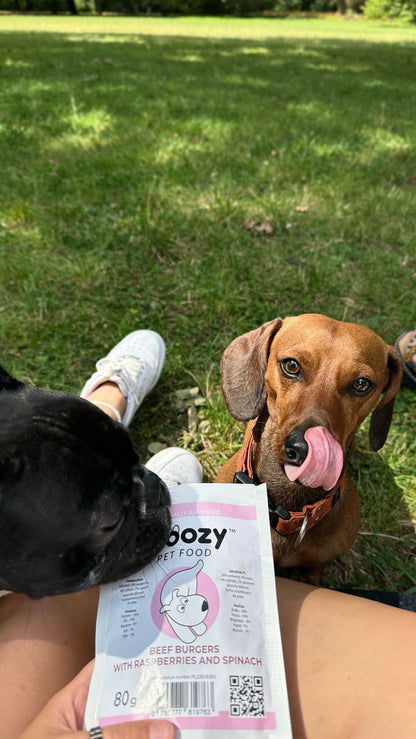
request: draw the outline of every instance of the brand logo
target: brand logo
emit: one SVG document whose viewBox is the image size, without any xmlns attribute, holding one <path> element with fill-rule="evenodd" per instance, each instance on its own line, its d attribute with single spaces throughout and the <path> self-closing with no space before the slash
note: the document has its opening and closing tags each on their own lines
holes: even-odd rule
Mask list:
<svg viewBox="0 0 416 739">
<path fill-rule="evenodd" d="M 167 542 L 167 546 L 172 547 L 176 545 L 180 541 L 186 544 L 191 544 L 195 542 L 202 544 L 215 544 L 215 549 L 219 549 L 227 533 L 227 529 L 225 528 L 220 531 L 215 528 L 198 528 L 197 530 L 193 528 L 187 528 L 181 531 L 180 532 L 179 527 L 174 527 L 171 531 L 169 538 Z"/>
</svg>

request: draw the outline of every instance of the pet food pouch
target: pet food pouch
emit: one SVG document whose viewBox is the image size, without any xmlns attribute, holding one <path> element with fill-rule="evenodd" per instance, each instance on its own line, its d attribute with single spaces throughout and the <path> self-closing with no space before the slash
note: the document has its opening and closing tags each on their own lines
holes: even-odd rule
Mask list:
<svg viewBox="0 0 416 739">
<path fill-rule="evenodd" d="M 167 545 L 151 564 L 135 575 L 101 589 L 96 638 L 96 662 L 88 699 L 85 722 L 87 728 L 140 719 L 167 718 L 177 726 L 179 736 L 190 739 L 292 737 L 277 607 L 267 501 L 266 485 L 220 484 L 186 484 L 171 488 L 172 529 Z"/>
</svg>

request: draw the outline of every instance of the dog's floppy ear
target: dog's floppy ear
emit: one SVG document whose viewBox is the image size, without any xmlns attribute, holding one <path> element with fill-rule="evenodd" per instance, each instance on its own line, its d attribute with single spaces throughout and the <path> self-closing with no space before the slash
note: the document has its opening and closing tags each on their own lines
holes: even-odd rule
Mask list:
<svg viewBox="0 0 416 739">
<path fill-rule="evenodd" d="M 15 379 L 8 374 L 4 368 L 0 364 L 0 391 L 5 390 L 13 390 L 18 388 L 23 387 L 23 383 Z"/>
<path fill-rule="evenodd" d="M 225 400 L 230 413 L 236 420 L 247 421 L 256 417 L 264 406 L 266 401 L 265 375 L 271 342 L 283 323 L 282 318 L 277 318 L 264 324 L 260 327 L 236 338 L 225 351 L 221 360 L 222 388 Z"/>
<path fill-rule="evenodd" d="M 169 603 L 165 603 L 162 607 L 159 612 L 162 613 L 166 612 L 170 609 L 170 605 L 172 602 L 172 600 L 179 597 L 179 589 L 177 588 L 172 591 L 171 595 L 171 599 Z"/>
<path fill-rule="evenodd" d="M 373 412 L 370 423 L 369 434 L 370 444 L 373 450 L 378 451 L 385 443 L 390 426 L 393 412 L 395 397 L 400 387 L 403 369 L 402 362 L 395 348 L 391 346 L 388 353 L 389 382 L 379 403 Z"/>
</svg>

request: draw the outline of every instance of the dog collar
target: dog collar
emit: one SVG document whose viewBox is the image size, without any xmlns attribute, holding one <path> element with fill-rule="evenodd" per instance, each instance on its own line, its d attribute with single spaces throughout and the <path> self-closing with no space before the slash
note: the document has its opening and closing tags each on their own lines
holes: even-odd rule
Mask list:
<svg viewBox="0 0 416 739">
<path fill-rule="evenodd" d="M 288 511 L 283 506 L 276 504 L 268 494 L 268 502 L 270 526 L 280 534 L 284 536 L 296 533 L 301 537 L 299 545 L 305 534 L 310 529 L 330 511 L 343 494 L 345 490 L 346 474 L 344 470 L 336 486 L 324 496 L 314 503 L 305 505 L 300 511 Z M 242 448 L 237 471 L 234 476 L 233 483 L 243 483 L 258 484 L 259 482 L 254 469 L 252 459 L 253 436 L 252 431 L 248 436 Z"/>
</svg>

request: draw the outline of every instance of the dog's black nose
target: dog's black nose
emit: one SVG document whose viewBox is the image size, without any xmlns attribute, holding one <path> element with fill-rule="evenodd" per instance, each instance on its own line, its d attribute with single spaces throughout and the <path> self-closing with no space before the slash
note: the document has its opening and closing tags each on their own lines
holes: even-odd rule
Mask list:
<svg viewBox="0 0 416 739">
<path fill-rule="evenodd" d="M 204 612 L 208 610 L 208 603 L 205 599 L 201 607 L 201 610 Z"/>
<path fill-rule="evenodd" d="M 139 464 L 134 468 L 144 486 L 147 496 L 147 505 L 152 508 L 157 508 L 169 505 L 170 503 L 170 495 L 167 487 L 160 477 L 152 471 Z"/>
<path fill-rule="evenodd" d="M 293 464 L 300 466 L 305 460 L 308 453 L 308 445 L 304 437 L 304 432 L 295 427 L 288 435 L 285 440 L 285 449 L 288 461 Z"/>
</svg>

